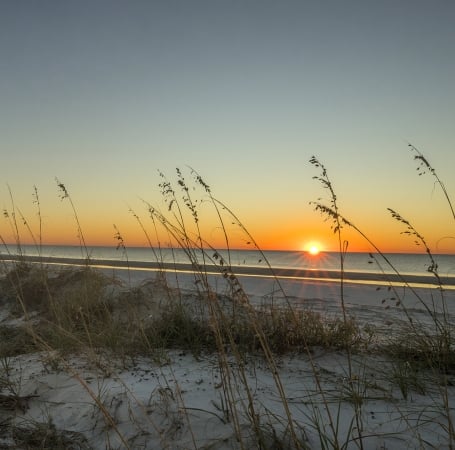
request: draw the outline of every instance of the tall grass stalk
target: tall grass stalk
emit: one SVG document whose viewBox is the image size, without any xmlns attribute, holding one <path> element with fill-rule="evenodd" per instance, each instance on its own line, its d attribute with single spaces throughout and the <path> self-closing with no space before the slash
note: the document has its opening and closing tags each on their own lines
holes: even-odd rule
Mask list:
<svg viewBox="0 0 455 450">
<path fill-rule="evenodd" d="M 25 254 L 22 248 L 21 237 L 17 217 L 17 212 L 32 241 L 39 255 L 41 254 L 42 242 L 42 221 L 40 204 L 37 186 L 34 186 L 33 203 L 37 205 L 37 209 L 39 232 L 38 241 L 28 221 L 19 208 L 16 206 L 13 194 L 9 186 L 8 189 L 11 206 L 11 213 L 4 209 L 3 216 L 7 219 L 13 234 L 13 238 L 16 243 L 17 255 L 18 259 L 12 264 L 12 271 L 6 262 L 2 260 L 6 275 L 10 280 L 12 286 L 14 286 L 17 293 L 17 298 L 27 322 L 29 317 L 25 302 L 25 297 L 22 276 L 24 273 L 28 272 L 30 268 L 25 261 Z M 49 299 L 51 299 L 47 283 L 45 267 L 41 262 L 40 265 L 39 276 L 41 280 L 41 284 L 46 290 Z M 0 241 L 8 256 L 13 261 L 14 257 L 4 237 L 0 233 Z"/>
<path fill-rule="evenodd" d="M 10 200 L 11 206 L 11 210 L 10 214 L 5 208 L 4 212 L 4 216 L 8 221 L 12 230 L 12 234 L 16 244 L 16 248 L 18 256 L 23 256 L 21 241 L 18 223 L 16 215 L 16 207 L 13 195 L 10 187 L 8 184 L 8 189 Z"/>
<path fill-rule="evenodd" d="M 123 236 L 118 228 L 114 223 L 113 226 L 115 231 L 114 238 L 117 241 L 116 250 L 121 250 L 123 256 L 126 262 L 127 266 L 127 271 L 129 284 L 130 288 L 132 286 L 131 281 L 131 276 L 129 260 L 128 253 Z"/>
<path fill-rule="evenodd" d="M 238 367 L 237 375 L 242 381 L 242 387 L 248 398 L 248 411 L 257 436 L 261 439 L 260 426 L 255 409 L 252 393 L 248 384 L 243 362 L 244 358 L 239 350 L 230 330 L 226 329 L 221 325 L 228 321 L 217 301 L 209 282 L 206 265 L 209 261 L 217 266 L 230 287 L 233 295 L 232 301 L 250 317 L 251 325 L 260 343 L 273 377 L 287 416 L 287 421 L 294 444 L 299 449 L 302 445 L 294 427 L 293 419 L 287 403 L 286 397 L 268 341 L 248 297 L 231 268 L 214 248 L 203 238 L 199 225 L 199 214 L 198 207 L 199 201 L 194 200 L 190 194 L 190 190 L 181 171 L 177 169 L 178 184 L 183 194 L 183 202 L 194 222 L 196 232 L 195 237 L 191 239 L 185 220 L 182 208 L 172 185 L 162 173 L 161 176 L 163 180 L 160 186 L 167 205 L 168 209 L 175 221 L 171 221 L 156 208 L 149 205 L 149 212 L 166 230 L 173 238 L 176 245 L 183 249 L 193 266 L 197 277 L 197 285 L 202 287 L 206 295 L 212 324 L 217 342 L 220 369 L 224 375 L 226 394 L 226 402 L 229 406 L 234 420 L 235 427 L 238 428 L 237 410 L 235 404 L 235 389 L 232 384 L 232 380 L 237 378 L 231 373 L 222 331 L 227 332 L 227 337 Z M 194 172 L 197 181 L 209 195 L 211 202 L 215 207 L 216 214 L 220 217 L 219 205 L 226 208 L 212 196 L 208 185 Z M 221 219 L 220 224 L 221 228 L 225 231 L 225 224 Z M 242 434 L 238 431 L 240 439 Z"/>
<path fill-rule="evenodd" d="M 243 223 L 232 210 L 227 207 L 223 202 L 211 196 L 213 202 L 222 209 L 226 211 L 237 226 L 243 231 L 247 238 L 247 243 L 252 244 L 255 249 L 259 251 L 278 287 L 278 290 L 282 293 L 288 308 L 291 314 L 291 318 L 294 323 L 298 323 L 296 320 L 296 313 L 294 309 L 291 305 L 280 280 L 276 275 L 273 268 L 258 244 L 252 235 L 247 229 Z M 304 337 L 304 347 L 319 392 L 322 398 L 324 407 L 329 421 L 329 426 L 333 436 L 334 448 L 341 448 L 338 436 L 338 429 L 334 419 L 322 385 L 313 358 L 310 348 Z M 285 398 L 284 390 L 281 385 L 281 380 L 277 379 L 276 382 L 283 399 L 283 403 L 285 407 L 288 418 L 290 424 L 292 424 L 291 414 L 288 408 L 287 402 Z M 273 356 L 270 352 L 268 355 L 272 369 L 275 365 Z M 241 288 L 240 293 L 246 296 L 246 294 Z M 257 318 L 253 318 L 253 323 L 257 323 Z M 348 320 L 344 320 L 345 325 Z M 236 281 L 235 275 L 233 280 Z M 262 345 L 266 344 L 261 342 Z"/>
<path fill-rule="evenodd" d="M 339 258 L 340 262 L 340 295 L 341 309 L 344 323 L 348 324 L 348 319 L 345 302 L 344 288 L 345 260 L 348 248 L 348 241 L 344 240 L 342 235 L 343 221 L 339 212 L 338 201 L 332 182 L 324 165 L 313 155 L 309 161 L 312 165 L 321 171 L 320 175 L 312 177 L 321 183 L 322 187 L 329 192 L 329 208 L 319 203 L 314 203 L 315 209 L 326 214 L 328 218 L 332 220 L 331 228 L 337 237 Z M 362 402 L 354 402 L 354 415 L 356 424 L 355 428 L 358 436 L 358 442 L 361 449 L 363 449 L 362 428 Z M 350 347 L 346 348 L 347 354 L 349 380 L 353 380 L 354 376 L 352 364 L 352 356 Z"/>
<path fill-rule="evenodd" d="M 405 279 L 388 258 L 368 236 L 351 221 L 345 218 L 340 212 L 337 205 L 335 194 L 325 168 L 316 158 L 312 157 L 309 162 L 322 170 L 321 176 L 315 177 L 330 193 L 330 200 L 329 205 L 319 202 L 311 202 L 315 209 L 332 221 L 333 232 L 339 233 L 341 226 L 345 225 L 350 227 L 360 234 L 382 258 L 398 277 L 404 286 L 410 291 L 423 307 L 432 319 L 436 332 L 435 336 L 430 336 L 424 331 L 424 327 L 412 317 L 403 300 L 398 302 L 407 317 L 409 325 L 413 332 L 413 336 L 418 340 L 413 344 L 423 350 L 421 357 L 426 361 L 426 365 L 444 376 L 440 391 L 443 401 L 443 407 L 447 420 L 447 432 L 450 449 L 454 448 L 455 437 L 454 428 L 449 402 L 449 384 L 446 374 L 455 360 L 455 352 L 451 329 L 451 325 L 444 296 L 444 289 L 438 271 L 438 266 L 424 237 L 416 230 L 412 224 L 393 209 L 388 209 L 393 219 L 405 225 L 407 229 L 402 233 L 414 237 L 417 245 L 422 245 L 430 261 L 428 271 L 434 275 L 440 296 L 440 301 L 442 305 L 442 320 L 440 320 L 433 300 L 433 309 L 429 306 L 423 297 Z M 414 158 L 420 162 L 418 169 L 420 176 L 428 170 L 435 178 L 442 190 L 455 220 L 455 216 L 451 200 L 445 187 L 434 169 L 426 158 L 410 143 L 411 150 L 418 154 Z"/>
<path fill-rule="evenodd" d="M 62 183 L 58 178 L 54 178 L 60 191 L 60 198 L 62 201 L 67 200 L 70 204 L 77 227 L 77 236 L 79 240 L 81 250 L 83 250 L 83 254 L 88 262 L 90 260 L 90 256 L 81 225 L 78 213 L 74 203 L 71 196 L 64 183 Z"/>
<path fill-rule="evenodd" d="M 435 178 L 436 182 L 440 187 L 444 195 L 451 212 L 452 217 L 455 221 L 455 212 L 452 201 L 444 184 L 438 175 L 436 171 L 432 166 L 428 160 L 415 146 L 408 142 L 408 147 L 415 153 L 414 158 L 419 164 L 417 170 L 420 176 L 424 175 L 427 171 Z"/>
</svg>

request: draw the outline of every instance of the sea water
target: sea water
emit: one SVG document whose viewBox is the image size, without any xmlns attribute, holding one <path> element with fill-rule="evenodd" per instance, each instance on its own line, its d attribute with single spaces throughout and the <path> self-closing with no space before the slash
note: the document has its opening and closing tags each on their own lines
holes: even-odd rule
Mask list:
<svg viewBox="0 0 455 450">
<path fill-rule="evenodd" d="M 335 252 L 322 252 L 316 255 L 312 255 L 307 252 L 299 251 L 217 250 L 207 250 L 203 252 L 195 249 L 193 255 L 199 263 L 209 264 L 218 264 L 221 256 L 228 265 L 235 267 L 268 268 L 296 270 L 300 269 L 338 271 L 341 267 L 341 259 L 339 254 Z M 4 256 L 21 254 L 25 256 L 37 256 L 74 259 L 94 259 L 108 262 L 112 261 L 128 263 L 148 263 L 159 262 L 181 264 L 189 263 L 190 259 L 183 249 L 136 247 L 118 249 L 114 247 L 102 246 L 91 246 L 86 248 L 75 246 L 51 246 L 45 245 L 41 247 L 22 245 L 19 250 L 16 246 L 0 249 L 0 255 Z M 363 274 L 394 273 L 407 274 L 419 276 L 431 276 L 429 270 L 432 266 L 432 261 L 427 253 L 388 253 L 383 255 L 357 252 L 348 252 L 343 259 L 343 269 L 348 272 L 365 273 Z M 432 256 L 436 264 L 440 276 L 455 277 L 455 255 L 449 254 L 437 254 Z"/>
</svg>

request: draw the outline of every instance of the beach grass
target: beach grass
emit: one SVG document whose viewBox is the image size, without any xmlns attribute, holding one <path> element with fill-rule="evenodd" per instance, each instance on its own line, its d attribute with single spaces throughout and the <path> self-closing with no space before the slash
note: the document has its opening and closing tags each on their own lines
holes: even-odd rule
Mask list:
<svg viewBox="0 0 455 450">
<path fill-rule="evenodd" d="M 87 255 L 84 267 L 57 268 L 28 262 L 22 251 L 17 208 L 11 194 L 11 210 L 4 215 L 15 235 L 16 254 L 3 259 L 0 304 L 8 317 L 0 327 L 0 430 L 5 438 L 0 448 L 92 448 L 93 443 L 104 443 L 102 448 L 196 448 L 324 449 L 377 448 L 392 442 L 423 447 L 454 448 L 453 410 L 455 362 L 453 331 L 443 288 L 431 250 L 416 229 L 395 210 L 391 216 L 406 227 L 406 233 L 419 240 L 428 255 L 438 301 L 430 301 L 411 285 L 406 285 L 431 320 L 421 324 L 397 292 L 396 306 L 406 318 L 398 333 L 380 337 L 374 327 L 359 323 L 346 306 L 344 260 L 348 246 L 343 234 L 345 226 L 353 228 L 367 240 L 386 265 L 391 263 L 366 235 L 340 212 L 334 187 L 324 165 L 314 156 L 310 162 L 321 172 L 315 177 L 329 193 L 329 204 L 314 203 L 315 209 L 328 217 L 339 244 L 341 281 L 339 287 L 339 314 L 329 315 L 292 305 L 278 276 L 275 281 L 282 301 L 261 305 L 253 303 L 230 262 L 229 251 L 231 245 L 227 224 L 233 224 L 269 264 L 256 241 L 232 210 L 214 197 L 211 190 L 197 172 L 176 170 L 176 186 L 161 173 L 160 189 L 167 206 L 167 214 L 144 201 L 152 224 L 149 228 L 136 212 L 132 212 L 159 263 L 162 235 L 184 251 L 193 268 L 194 286 L 191 292 L 169 284 L 169 273 L 161 269 L 143 283 L 132 285 L 92 267 L 74 201 L 63 182 L 56 180 L 62 200 L 69 202 L 83 254 Z M 41 414 L 40 421 L 26 413 L 38 400 L 30 389 L 23 357 L 37 354 L 42 372 L 57 375 L 64 373 L 77 382 L 92 406 L 91 430 L 81 431 L 58 429 L 52 414 Z M 216 394 L 211 407 L 197 408 L 187 406 L 185 382 L 180 376 L 177 360 L 191 356 L 193 362 L 210 361 L 213 378 L 210 389 Z M 202 233 L 199 192 L 210 206 L 225 239 L 226 258 Z M 140 399 L 124 375 L 143 366 L 138 361 L 147 361 L 159 384 Z M 301 380 L 291 380 L 291 385 L 298 384 L 298 398 L 290 398 L 283 365 L 298 359 Z M 206 421 L 213 418 L 225 437 L 205 439 L 196 420 L 196 410 Z M 439 183 L 452 209 L 447 191 L 426 158 L 413 147 L 417 159 Z M 128 248 L 119 230 L 115 227 L 115 242 L 128 260 Z M 39 249 L 42 241 L 40 225 L 37 238 L 24 217 L 20 218 Z M 208 262 L 218 270 L 218 284 L 215 290 L 207 269 Z M 273 393 L 273 407 L 257 394 L 266 389 Z M 425 411 L 413 412 L 412 402 L 423 401 Z M 378 401 L 389 410 L 388 416 L 373 409 Z M 202 377 L 193 381 L 195 390 L 207 383 Z M 260 384 L 267 373 L 267 388 Z M 151 375 L 141 367 L 148 380 Z"/>
</svg>

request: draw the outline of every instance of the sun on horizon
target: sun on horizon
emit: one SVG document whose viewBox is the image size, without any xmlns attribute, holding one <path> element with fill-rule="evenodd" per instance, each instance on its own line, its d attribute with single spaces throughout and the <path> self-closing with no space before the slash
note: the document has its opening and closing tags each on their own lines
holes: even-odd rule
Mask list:
<svg viewBox="0 0 455 450">
<path fill-rule="evenodd" d="M 309 250 L 308 250 L 311 255 L 318 255 L 320 252 L 320 250 L 318 246 L 314 245 L 310 246 Z"/>
<path fill-rule="evenodd" d="M 319 242 L 313 241 L 306 243 L 303 248 L 303 251 L 313 256 L 315 256 L 319 254 L 322 250 L 322 246 Z"/>
</svg>

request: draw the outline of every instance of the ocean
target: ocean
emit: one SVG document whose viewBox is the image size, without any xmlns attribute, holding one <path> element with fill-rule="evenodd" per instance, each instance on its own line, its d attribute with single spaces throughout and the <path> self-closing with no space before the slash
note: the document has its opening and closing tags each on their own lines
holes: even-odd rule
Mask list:
<svg viewBox="0 0 455 450">
<path fill-rule="evenodd" d="M 166 267 L 187 268 L 190 262 L 188 257 L 182 249 L 134 247 L 124 249 L 102 246 L 91 246 L 86 249 L 76 246 L 51 246 L 45 245 L 41 247 L 22 245 L 20 251 L 14 246 L 5 247 L 0 251 L 0 255 L 4 260 L 19 253 L 30 258 L 50 258 L 49 262 L 63 262 L 74 263 L 87 258 L 99 265 L 136 268 L 154 268 L 158 262 Z M 280 275 L 323 278 L 332 273 L 336 276 L 340 269 L 340 255 L 335 252 L 324 252 L 314 255 L 301 251 L 282 251 L 232 250 L 228 251 L 222 250 L 217 252 L 224 259 L 225 263 L 233 268 L 233 272 L 265 275 L 270 271 L 270 267 Z M 420 282 L 434 283 L 435 277 L 429 270 L 432 262 L 427 254 L 401 253 L 388 253 L 384 255 L 388 262 L 378 254 L 350 252 L 345 255 L 344 268 L 347 278 L 362 280 L 377 280 L 385 275 L 398 273 Z M 455 285 L 455 255 L 439 254 L 433 256 L 438 268 L 438 273 L 447 285 Z M 205 259 L 200 251 L 195 252 L 199 264 L 219 266 L 220 259 L 213 250 L 207 250 Z"/>
</svg>

